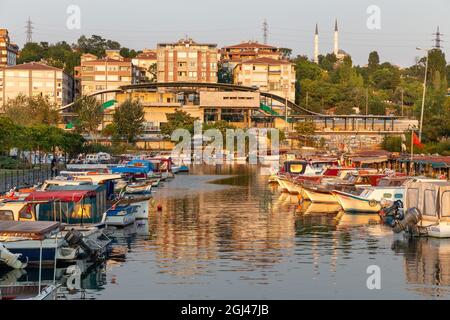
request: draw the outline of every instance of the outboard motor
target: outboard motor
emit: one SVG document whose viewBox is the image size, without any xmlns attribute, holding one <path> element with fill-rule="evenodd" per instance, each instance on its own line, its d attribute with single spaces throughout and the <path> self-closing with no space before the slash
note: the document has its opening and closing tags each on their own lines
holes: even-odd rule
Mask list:
<svg viewBox="0 0 450 320">
<path fill-rule="evenodd" d="M 82 233 L 77 230 L 73 229 L 66 234 L 65 240 L 71 248 L 75 248 L 80 247 L 88 255 L 94 260 L 97 261 L 102 259 L 103 250 L 104 248 L 101 243 L 95 241 L 84 237 Z"/>
<path fill-rule="evenodd" d="M 400 220 L 395 220 L 395 223 L 393 227 L 393 231 L 396 233 L 399 233 L 403 231 L 413 231 L 417 228 L 417 224 L 421 221 L 422 217 L 422 215 L 419 209 L 417 208 L 410 208 L 406 213 L 404 219 Z"/>
<path fill-rule="evenodd" d="M 398 200 L 393 203 L 389 201 L 385 202 L 386 203 L 381 202 L 382 208 L 382 209 L 379 214 L 383 220 L 384 223 L 392 227 L 394 227 L 396 221 L 399 220 L 403 220 L 404 216 L 403 204 L 402 201 Z"/>
<path fill-rule="evenodd" d="M 93 255 L 94 253 L 90 246 L 88 244 L 85 240 L 83 234 L 80 232 L 76 230 L 71 230 L 66 234 L 65 239 L 69 246 L 73 248 L 81 247 L 88 255 Z"/>
</svg>

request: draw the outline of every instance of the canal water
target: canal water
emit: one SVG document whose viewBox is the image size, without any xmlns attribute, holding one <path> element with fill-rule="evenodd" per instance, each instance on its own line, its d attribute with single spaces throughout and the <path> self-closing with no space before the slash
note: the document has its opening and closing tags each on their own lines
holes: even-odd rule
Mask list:
<svg viewBox="0 0 450 320">
<path fill-rule="evenodd" d="M 79 285 L 83 289 L 64 292 L 67 299 L 310 299 L 314 298 L 333 299 L 349 299 L 450 298 L 450 241 L 431 239 L 410 240 L 394 234 L 389 228 L 380 225 L 377 215 L 353 215 L 340 212 L 334 206 L 316 206 L 306 203 L 299 204 L 296 197 L 280 193 L 275 186 L 268 186 L 264 168 L 256 166 L 234 165 L 235 166 L 197 167 L 188 175 L 180 175 L 156 190 L 154 204 L 162 206 L 162 211 L 152 210 L 149 220 L 115 233 L 111 259 L 104 265 L 87 272 Z M 381 289 L 368 290 L 368 270 L 379 270 Z"/>
</svg>

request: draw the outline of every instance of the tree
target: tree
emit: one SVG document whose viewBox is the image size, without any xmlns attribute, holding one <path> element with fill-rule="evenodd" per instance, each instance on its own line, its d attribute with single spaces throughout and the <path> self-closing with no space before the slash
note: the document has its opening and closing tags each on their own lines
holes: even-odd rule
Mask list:
<svg viewBox="0 0 450 320">
<path fill-rule="evenodd" d="M 218 65 L 218 82 L 221 83 L 229 83 L 229 84 L 233 83 L 233 77 L 232 73 L 229 68 L 230 67 L 224 66 L 225 65 L 221 62 L 219 62 Z"/>
<path fill-rule="evenodd" d="M 130 99 L 124 102 L 115 110 L 114 117 L 114 123 L 118 136 L 125 138 L 128 144 L 134 142 L 138 136 L 142 133 L 144 121 L 145 121 L 144 116 L 145 115 L 143 105 L 137 100 L 134 101 Z"/>
<path fill-rule="evenodd" d="M 400 74 L 397 68 L 393 67 L 394 68 L 385 68 L 387 67 L 381 68 L 381 67 L 373 73 L 372 78 L 373 83 L 376 88 L 382 90 L 395 90 L 396 87 L 399 86 L 400 82 Z"/>
<path fill-rule="evenodd" d="M 368 65 L 369 73 L 372 74 L 378 68 L 380 63 L 380 59 L 377 51 L 373 51 L 369 54 Z"/>
<path fill-rule="evenodd" d="M 60 116 L 57 106 L 49 101 L 48 97 L 39 96 L 29 97 L 22 94 L 19 94 L 16 98 L 8 100 L 4 108 L 5 114 L 8 117 L 17 125 L 29 126 L 37 124 L 55 125 L 59 124 Z"/>
<path fill-rule="evenodd" d="M 296 124 L 295 126 L 295 130 L 298 135 L 305 141 L 306 145 L 310 144 L 313 136 L 314 136 L 315 132 L 315 126 L 313 122 L 308 121 L 306 122 L 301 122 Z"/>
<path fill-rule="evenodd" d="M 324 71 L 320 68 L 320 66 L 308 60 L 309 59 L 305 56 L 298 56 L 294 61 L 295 65 L 296 75 L 297 79 L 302 80 L 308 79 L 311 80 L 318 80 L 322 78 L 323 76 Z"/>
<path fill-rule="evenodd" d="M 401 137 L 393 136 L 385 136 L 382 142 L 382 149 L 387 151 L 394 152 L 401 152 L 402 150 L 402 143 L 403 145 L 402 139 Z"/>
<path fill-rule="evenodd" d="M 103 57 L 106 50 L 121 50 L 121 45 L 117 41 L 107 40 L 102 37 L 98 35 L 92 35 L 89 39 L 84 35 L 78 39 L 77 44 L 73 45 L 82 53 L 88 53 L 96 55 L 98 57 Z"/>
<path fill-rule="evenodd" d="M 282 48 L 278 49 L 280 50 L 281 55 L 283 59 L 287 59 L 287 60 L 291 58 L 292 53 L 292 49 L 288 48 Z"/>
<path fill-rule="evenodd" d="M 75 102 L 74 107 L 75 112 L 78 116 L 76 130 L 80 132 L 88 133 L 92 137 L 96 137 L 97 132 L 100 125 L 102 123 L 104 111 L 101 104 L 95 97 L 88 96 L 84 96 Z"/>
<path fill-rule="evenodd" d="M 161 133 L 167 136 L 171 136 L 174 131 L 178 129 L 184 129 L 188 130 L 192 134 L 194 134 L 194 122 L 199 119 L 191 116 L 186 112 L 182 110 L 177 110 L 171 114 L 167 114 L 167 118 L 168 122 L 164 124 L 161 124 Z"/>
<path fill-rule="evenodd" d="M 150 65 L 147 71 L 151 75 L 150 78 L 151 79 L 147 79 L 148 81 L 153 82 L 157 82 L 157 63 L 154 63 Z"/>
</svg>

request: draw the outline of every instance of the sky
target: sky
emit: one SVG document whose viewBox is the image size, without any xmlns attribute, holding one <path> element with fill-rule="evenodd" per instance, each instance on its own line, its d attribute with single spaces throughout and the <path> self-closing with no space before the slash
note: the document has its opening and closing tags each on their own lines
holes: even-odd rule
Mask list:
<svg viewBox="0 0 450 320">
<path fill-rule="evenodd" d="M 374 50 L 378 51 L 382 61 L 389 61 L 397 65 L 406 66 L 414 64 L 417 58 L 423 54 L 416 47 L 431 48 L 434 44 L 433 40 L 438 24 L 443 35 L 445 56 L 450 57 L 450 0 L 315 0 L 311 1 L 297 0 L 156 0 L 27 0 L 0 0 L 0 28 L 9 28 L 11 40 L 22 46 L 26 39 L 25 25 L 29 16 L 33 24 L 33 42 L 47 41 L 51 43 L 64 40 L 72 44 L 82 34 L 89 35 L 95 34 L 120 42 L 123 46 L 135 49 L 154 48 L 158 42 L 173 42 L 188 36 L 199 42 L 217 43 L 220 47 L 250 40 L 263 42 L 262 21 L 267 20 L 269 32 L 268 43 L 277 46 L 291 48 L 294 54 L 313 56 L 313 44 L 315 24 L 319 24 L 320 44 L 320 54 L 332 53 L 334 21 L 338 19 L 340 31 L 340 48 L 351 54 L 355 64 L 366 65 L 369 53 Z M 80 9 L 80 29 L 69 29 L 66 22 L 70 17 L 67 10 L 73 4 Z M 375 6 L 380 15 L 366 12 L 370 6 Z M 367 24 L 369 17 L 372 24 L 380 28 L 369 28 Z"/>
</svg>

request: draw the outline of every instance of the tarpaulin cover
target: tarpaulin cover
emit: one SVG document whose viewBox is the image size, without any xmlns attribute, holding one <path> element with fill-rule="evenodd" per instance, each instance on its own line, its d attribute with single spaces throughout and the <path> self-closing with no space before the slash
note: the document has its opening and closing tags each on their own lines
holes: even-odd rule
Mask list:
<svg viewBox="0 0 450 320">
<path fill-rule="evenodd" d="M 85 198 L 92 197 L 90 196 L 95 196 L 95 192 L 91 191 L 45 191 L 43 192 L 34 192 L 29 195 L 26 199 L 26 201 L 42 201 L 55 200 L 65 202 L 78 202 Z"/>
</svg>

